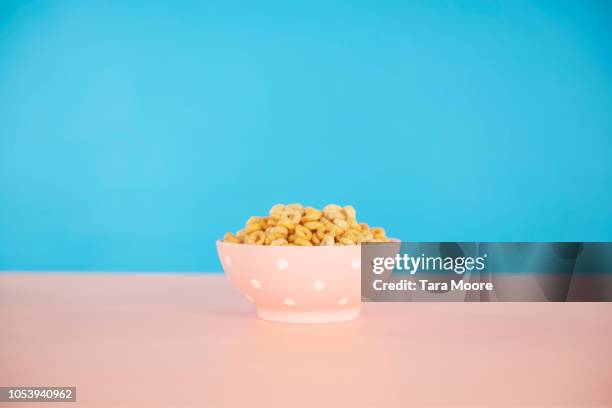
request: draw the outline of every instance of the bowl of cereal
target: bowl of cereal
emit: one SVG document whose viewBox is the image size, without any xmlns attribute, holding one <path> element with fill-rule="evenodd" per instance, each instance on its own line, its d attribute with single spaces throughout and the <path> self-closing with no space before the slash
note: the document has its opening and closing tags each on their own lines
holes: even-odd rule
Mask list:
<svg viewBox="0 0 612 408">
<path fill-rule="evenodd" d="M 364 242 L 389 242 L 382 227 L 370 228 L 366 223 L 358 223 L 354 207 L 349 206 L 327 205 L 321 210 L 296 204 L 278 204 L 271 208 L 268 216 L 257 216 L 249 218 L 244 228 L 234 234 L 228 232 L 222 240 L 217 241 L 218 254 L 224 270 L 231 281 L 248 300 L 256 305 L 258 318 L 270 321 L 294 323 L 326 323 L 348 321 L 358 317 L 361 300 L 360 286 L 361 280 L 360 244 Z"/>
</svg>

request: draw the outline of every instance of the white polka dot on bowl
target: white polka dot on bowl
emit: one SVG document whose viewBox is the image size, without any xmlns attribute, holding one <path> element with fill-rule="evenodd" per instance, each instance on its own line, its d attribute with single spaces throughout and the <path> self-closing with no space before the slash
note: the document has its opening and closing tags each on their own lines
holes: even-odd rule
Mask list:
<svg viewBox="0 0 612 408">
<path fill-rule="evenodd" d="M 279 259 L 278 259 L 276 264 L 277 266 L 280 270 L 284 270 L 288 269 L 289 264 L 287 260 L 283 258 Z"/>
<path fill-rule="evenodd" d="M 286 299 L 284 299 L 283 303 L 287 306 L 291 306 L 289 307 L 295 306 L 296 303 L 295 300 L 288 298 Z"/>
<path fill-rule="evenodd" d="M 327 284 L 323 281 L 315 281 L 313 284 L 313 289 L 317 291 L 321 291 L 325 289 L 326 285 Z"/>
<path fill-rule="evenodd" d="M 257 289 L 261 288 L 261 282 L 256 279 L 252 279 L 251 282 L 252 286 Z"/>
<path fill-rule="evenodd" d="M 246 298 L 252 303 L 254 303 L 254 300 L 251 296 L 247 295 L 246 294 Z"/>
<path fill-rule="evenodd" d="M 349 299 L 345 297 L 344 297 L 340 299 L 339 299 L 337 303 L 340 306 L 346 305 L 349 301 Z"/>
<path fill-rule="evenodd" d="M 359 269 L 361 265 L 361 260 L 358 258 L 356 258 L 352 260 L 351 265 L 352 269 Z"/>
</svg>

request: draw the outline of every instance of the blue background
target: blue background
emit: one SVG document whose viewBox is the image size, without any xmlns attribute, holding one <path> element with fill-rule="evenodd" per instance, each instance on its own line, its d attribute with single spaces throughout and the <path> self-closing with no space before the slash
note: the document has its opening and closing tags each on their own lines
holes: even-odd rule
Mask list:
<svg viewBox="0 0 612 408">
<path fill-rule="evenodd" d="M 317 206 L 330 202 L 353 204 L 366 222 L 385 226 L 390 235 L 406 240 L 513 241 L 612 240 L 612 3 L 585 1 L 450 1 L 413 3 L 382 1 L 255 2 L 1 1 L 0 6 L 0 270 L 220 271 L 213 242 L 227 230 L 237 230 L 249 215 L 263 213 L 275 202 L 297 202 Z"/>
</svg>

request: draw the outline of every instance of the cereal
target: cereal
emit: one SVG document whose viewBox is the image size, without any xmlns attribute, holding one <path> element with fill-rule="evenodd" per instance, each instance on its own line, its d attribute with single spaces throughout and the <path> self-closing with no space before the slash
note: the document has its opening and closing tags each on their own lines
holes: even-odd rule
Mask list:
<svg viewBox="0 0 612 408">
<path fill-rule="evenodd" d="M 355 245 L 356 243 L 356 242 L 348 238 L 342 237 L 339 240 L 339 242 L 345 245 Z"/>
<path fill-rule="evenodd" d="M 343 235 L 343 237 L 348 239 L 354 242 L 358 242 L 361 241 L 362 235 L 360 232 L 353 230 L 348 229 Z"/>
<path fill-rule="evenodd" d="M 222 238 L 225 243 L 278 246 L 322 246 L 345 245 L 357 245 L 364 242 L 389 242 L 384 229 L 380 227 L 374 227 L 370 228 L 368 224 L 358 222 L 355 208 L 349 205 L 343 207 L 335 204 L 328 204 L 321 210 L 311 207 L 305 207 L 300 203 L 274 205 L 269 211 L 269 216 L 253 216 L 248 219 L 243 229 L 237 231 L 235 235 L 229 232 Z"/>
<path fill-rule="evenodd" d="M 262 227 L 260 223 L 253 223 L 251 224 L 247 224 L 246 229 L 245 227 L 245 232 L 247 236 L 256 231 L 261 230 L 262 230 Z"/>
<path fill-rule="evenodd" d="M 269 214 L 271 215 L 280 213 L 285 209 L 285 205 L 281 204 L 276 204 L 270 209 Z"/>
<path fill-rule="evenodd" d="M 271 242 L 276 241 L 274 240 L 285 239 L 286 237 L 286 235 L 278 234 L 272 234 L 266 236 L 264 242 L 265 245 L 271 245 Z"/>
<path fill-rule="evenodd" d="M 301 204 L 297 203 L 293 203 L 295 204 L 289 204 L 284 208 L 289 209 L 300 211 L 303 211 L 304 209 L 304 208 Z"/>
<path fill-rule="evenodd" d="M 294 231 L 295 229 L 296 224 L 289 221 L 290 220 L 285 219 L 278 221 L 278 225 L 285 227 L 288 231 Z"/>
<path fill-rule="evenodd" d="M 361 235 L 361 241 L 366 242 L 370 241 L 374 239 L 374 237 L 370 231 L 364 232 L 366 233 L 362 232 Z"/>
<path fill-rule="evenodd" d="M 348 229 L 349 227 L 349 225 L 347 221 L 343 219 L 339 218 L 337 218 L 333 220 L 334 224 L 341 228 L 344 231 Z"/>
<path fill-rule="evenodd" d="M 285 236 L 287 236 L 289 233 L 289 229 L 284 226 L 278 225 L 280 226 L 275 226 L 271 228 L 270 229 L 270 234 L 279 234 Z"/>
<path fill-rule="evenodd" d="M 352 220 L 356 220 L 356 211 L 353 206 L 348 205 L 342 208 L 347 217 Z"/>
<path fill-rule="evenodd" d="M 328 219 L 332 220 L 339 219 L 345 219 L 346 217 L 346 215 L 341 211 L 332 211 L 334 212 L 329 212 L 325 213 L 325 215 Z"/>
<path fill-rule="evenodd" d="M 375 227 L 371 229 L 371 231 L 374 237 L 379 239 L 385 236 L 385 232 L 383 228 L 379 227 Z"/>
<path fill-rule="evenodd" d="M 319 238 L 322 239 L 327 236 L 335 237 L 337 231 L 335 226 L 331 224 L 327 224 L 317 230 L 316 233 Z"/>
<path fill-rule="evenodd" d="M 338 205 L 332 204 L 327 204 L 323 209 L 323 213 L 326 214 L 332 212 L 338 212 L 343 208 Z"/>
<path fill-rule="evenodd" d="M 259 245 L 264 244 L 265 240 L 266 237 L 264 232 L 260 230 L 259 230 L 247 235 L 246 240 L 245 240 L 247 244 L 254 244 Z"/>
<path fill-rule="evenodd" d="M 325 246 L 331 246 L 335 245 L 335 241 L 333 237 L 331 236 L 325 236 L 321 241 L 320 245 Z"/>
<path fill-rule="evenodd" d="M 250 225 L 258 223 L 260 223 L 261 219 L 261 217 L 255 216 L 251 216 L 247 221 L 246 225 Z"/>
<path fill-rule="evenodd" d="M 281 222 L 285 222 L 287 221 L 292 223 L 293 224 L 298 224 L 301 222 L 302 212 L 298 210 L 292 209 L 288 209 L 282 213 L 280 220 Z"/>
<path fill-rule="evenodd" d="M 322 212 L 315 209 L 311 207 L 307 207 L 304 211 L 304 216 L 303 214 L 302 221 L 305 222 L 314 221 L 318 221 L 321 217 L 322 216 Z"/>
<path fill-rule="evenodd" d="M 240 243 L 240 242 L 239 238 L 238 238 L 231 233 L 229 232 L 225 234 L 223 241 L 225 242 L 236 243 Z"/>
<path fill-rule="evenodd" d="M 268 223 L 268 219 L 266 218 L 261 218 L 259 221 L 260 225 L 261 225 L 263 230 L 267 229 L 267 228 L 271 226 Z"/>
<path fill-rule="evenodd" d="M 318 230 L 320 228 L 324 226 L 324 225 L 322 222 L 318 221 L 308 221 L 303 224 L 305 227 L 312 231 Z"/>
<path fill-rule="evenodd" d="M 313 245 L 311 241 L 304 238 L 299 238 L 299 237 L 293 242 L 297 245 L 304 246 L 311 246 Z"/>
</svg>

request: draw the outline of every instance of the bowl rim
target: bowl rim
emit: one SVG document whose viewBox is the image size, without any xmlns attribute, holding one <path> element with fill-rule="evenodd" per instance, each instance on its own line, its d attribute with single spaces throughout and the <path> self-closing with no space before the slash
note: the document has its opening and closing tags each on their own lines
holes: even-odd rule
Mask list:
<svg viewBox="0 0 612 408">
<path fill-rule="evenodd" d="M 301 249 L 310 248 L 308 249 L 317 248 L 340 248 L 342 247 L 347 248 L 351 248 L 360 247 L 361 244 L 349 245 L 323 245 L 301 246 L 297 245 L 293 246 L 287 245 L 261 245 L 253 244 L 235 243 L 225 242 L 220 239 L 216 241 L 218 245 L 223 245 L 241 247 L 247 247 L 252 248 L 250 247 L 269 248 L 289 248 L 294 249 L 303 248 Z"/>
<path fill-rule="evenodd" d="M 234 243 L 226 242 L 221 239 L 216 240 L 217 245 L 231 246 L 240 247 L 245 247 L 249 248 L 253 247 L 264 248 L 280 248 L 303 249 L 309 248 L 309 250 L 313 250 L 313 248 L 352 248 L 361 247 L 363 244 L 345 245 L 323 245 L 301 246 L 277 245 L 260 245 L 254 244 Z M 380 244 L 397 243 L 401 243 L 402 241 L 398 239 L 394 238 L 388 238 L 391 240 L 388 242 L 372 242 L 367 244 Z"/>
</svg>

